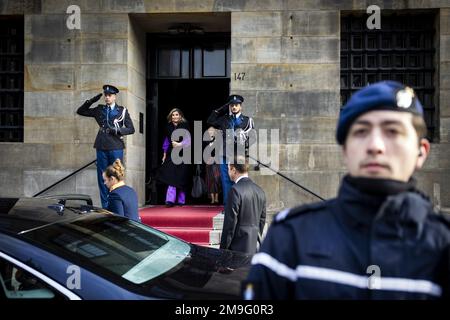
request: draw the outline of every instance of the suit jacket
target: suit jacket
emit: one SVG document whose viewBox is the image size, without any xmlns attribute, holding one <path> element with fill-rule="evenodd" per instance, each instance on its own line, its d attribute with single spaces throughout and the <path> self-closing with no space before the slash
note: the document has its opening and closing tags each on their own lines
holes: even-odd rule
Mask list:
<svg viewBox="0 0 450 320">
<path fill-rule="evenodd" d="M 134 189 L 128 186 L 124 185 L 115 189 L 109 193 L 108 198 L 108 205 L 107 210 L 135 221 L 140 222 L 140 219 L 138 211 L 138 198 L 136 193 Z"/>
<path fill-rule="evenodd" d="M 259 238 L 262 234 L 264 228 L 266 217 L 266 199 L 264 191 L 249 178 L 243 178 L 234 184 L 230 190 L 224 215 L 224 224 L 221 239 L 220 248 L 243 252 L 253 254 L 257 251 L 257 245 Z"/>
<path fill-rule="evenodd" d="M 116 104 L 115 108 L 111 112 L 109 122 L 107 122 L 106 111 L 107 106 L 100 104 L 93 108 L 90 108 L 91 104 L 88 100 L 77 109 L 77 114 L 88 117 L 94 117 L 98 124 L 99 128 L 94 145 L 94 148 L 101 150 L 113 150 L 124 149 L 125 147 L 123 140 L 123 135 L 133 134 L 135 131 L 133 123 L 127 110 L 125 112 L 125 116 L 123 120 L 119 122 L 119 129 L 116 134 L 114 129 L 113 120 L 121 118 L 124 108 L 124 107 Z"/>
</svg>

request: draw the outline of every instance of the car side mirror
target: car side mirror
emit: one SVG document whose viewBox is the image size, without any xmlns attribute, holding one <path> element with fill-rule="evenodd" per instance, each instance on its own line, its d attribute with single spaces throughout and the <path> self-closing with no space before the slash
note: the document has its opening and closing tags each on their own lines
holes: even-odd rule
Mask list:
<svg viewBox="0 0 450 320">
<path fill-rule="evenodd" d="M 65 205 L 57 203 L 59 204 L 53 204 L 48 206 L 48 208 L 57 212 L 58 214 L 58 215 L 62 216 L 64 211 L 64 206 Z"/>
</svg>

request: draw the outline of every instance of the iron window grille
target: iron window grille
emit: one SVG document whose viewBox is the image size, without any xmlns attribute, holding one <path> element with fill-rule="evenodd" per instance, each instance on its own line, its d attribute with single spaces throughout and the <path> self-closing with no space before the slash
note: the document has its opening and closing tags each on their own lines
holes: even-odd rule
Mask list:
<svg viewBox="0 0 450 320">
<path fill-rule="evenodd" d="M 0 142 L 23 142 L 24 111 L 23 113 L 24 89 L 24 27 L 23 29 L 24 22 L 23 17 L 8 16 L 4 16 L 0 18 Z"/>
<path fill-rule="evenodd" d="M 341 15 L 341 73 L 340 77 L 341 95 L 341 105 L 344 105 L 351 95 L 359 89 L 371 83 L 384 80 L 395 80 L 412 87 L 425 108 L 425 119 L 428 131 L 428 138 L 432 141 L 436 134 L 437 120 L 434 80 L 435 73 L 434 60 L 435 15 L 431 13 L 395 13 L 381 16 L 381 29 L 368 29 L 366 25 L 367 15 L 345 14 Z"/>
</svg>

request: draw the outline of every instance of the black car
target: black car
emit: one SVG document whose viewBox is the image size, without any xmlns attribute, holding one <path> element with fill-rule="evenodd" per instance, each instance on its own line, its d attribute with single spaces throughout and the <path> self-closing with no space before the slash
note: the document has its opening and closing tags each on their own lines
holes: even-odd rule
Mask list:
<svg viewBox="0 0 450 320">
<path fill-rule="evenodd" d="M 145 225 L 111 213 L 103 209 L 77 203 L 77 197 L 67 197 L 59 196 L 52 199 L 46 198 L 0 198 L 0 298 L 81 299 L 240 299 L 241 284 L 249 271 L 251 256 L 235 252 L 194 245 Z"/>
</svg>

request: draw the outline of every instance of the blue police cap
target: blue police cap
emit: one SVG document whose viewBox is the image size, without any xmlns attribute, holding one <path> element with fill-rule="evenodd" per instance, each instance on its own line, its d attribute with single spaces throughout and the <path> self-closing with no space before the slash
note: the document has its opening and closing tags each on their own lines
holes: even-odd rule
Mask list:
<svg viewBox="0 0 450 320">
<path fill-rule="evenodd" d="M 364 113 L 375 110 L 388 110 L 404 112 L 409 112 L 423 116 L 423 107 L 412 89 L 395 81 L 382 81 L 367 86 L 353 94 L 341 111 L 338 122 L 336 136 L 337 142 L 342 145 L 344 144 L 348 131 L 354 120 Z"/>
<path fill-rule="evenodd" d="M 119 92 L 119 88 L 118 90 L 115 86 L 109 85 L 108 84 L 103 86 L 104 94 L 116 94 Z"/>
<path fill-rule="evenodd" d="M 228 97 L 228 101 L 227 104 L 241 104 L 244 100 L 244 98 L 242 96 L 238 95 L 231 95 Z"/>
</svg>

